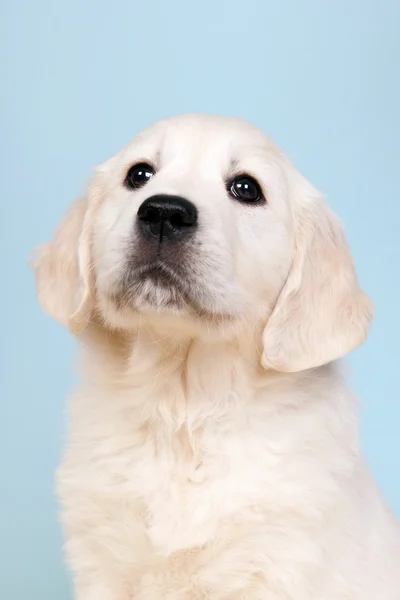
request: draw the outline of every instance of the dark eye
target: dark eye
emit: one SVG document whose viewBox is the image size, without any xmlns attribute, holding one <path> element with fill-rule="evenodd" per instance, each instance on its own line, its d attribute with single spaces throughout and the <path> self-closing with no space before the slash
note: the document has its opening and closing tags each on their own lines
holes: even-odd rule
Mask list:
<svg viewBox="0 0 400 600">
<path fill-rule="evenodd" d="M 263 201 L 263 196 L 259 185 L 256 180 L 251 177 L 246 175 L 242 175 L 233 180 L 228 187 L 229 190 L 232 196 L 241 201 L 247 203 L 254 203 L 258 202 Z"/>
<path fill-rule="evenodd" d="M 155 173 L 154 169 L 150 165 L 143 163 L 137 164 L 131 167 L 128 172 L 125 179 L 125 186 L 131 189 L 137 189 L 145 185 L 151 178 Z"/>
</svg>

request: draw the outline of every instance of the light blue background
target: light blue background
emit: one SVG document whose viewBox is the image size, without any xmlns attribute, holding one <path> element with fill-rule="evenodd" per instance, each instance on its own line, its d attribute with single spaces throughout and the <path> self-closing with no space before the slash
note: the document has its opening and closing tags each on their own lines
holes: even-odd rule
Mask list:
<svg viewBox="0 0 400 600">
<path fill-rule="evenodd" d="M 363 439 L 368 459 L 390 503 L 400 515 L 399 301 L 400 225 L 399 192 L 400 140 L 400 35 L 400 4 L 395 0 L 235 0 L 161 1 L 27 0 L 2 3 L 1 9 L 2 112 L 1 151 L 1 340 L 2 364 L 0 505 L 1 525 L 0 595 L 3 600 L 64 600 L 70 597 L 69 579 L 62 565 L 60 534 L 52 491 L 53 475 L 62 448 L 64 400 L 73 383 L 72 366 L 75 345 L 67 333 L 41 313 L 36 301 L 32 277 L 26 266 L 26 256 L 35 245 L 47 240 L 70 201 L 83 189 L 91 167 L 117 152 L 137 131 L 157 119 L 178 113 L 196 111 L 243 116 L 268 131 L 304 172 L 322 190 L 345 223 L 361 280 L 376 302 L 377 319 L 367 345 L 352 356 L 353 384 L 364 404 Z"/>
</svg>

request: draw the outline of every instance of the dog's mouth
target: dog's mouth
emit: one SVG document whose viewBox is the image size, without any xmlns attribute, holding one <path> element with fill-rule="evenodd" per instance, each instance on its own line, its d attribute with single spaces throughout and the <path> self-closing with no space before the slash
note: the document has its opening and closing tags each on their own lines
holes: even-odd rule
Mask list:
<svg viewBox="0 0 400 600">
<path fill-rule="evenodd" d="M 149 264 L 128 269 L 112 298 L 118 308 L 132 308 L 140 311 L 151 312 L 174 312 L 181 311 L 186 307 L 190 306 L 195 291 L 190 284 L 189 279 L 161 260 Z"/>
<path fill-rule="evenodd" d="M 141 267 L 137 269 L 137 273 L 135 279 L 142 282 L 151 281 L 155 286 L 166 287 L 172 287 L 183 291 L 186 286 L 184 280 L 180 274 L 166 263 L 160 260 L 152 264 Z"/>
<path fill-rule="evenodd" d="M 235 319 L 236 315 L 219 311 L 210 306 L 204 289 L 189 273 L 181 272 L 160 260 L 145 265 L 133 267 L 127 270 L 123 279 L 111 299 L 117 309 L 123 310 L 128 309 L 149 316 L 156 314 L 174 315 L 178 316 L 185 315 L 190 317 L 197 321 L 205 321 L 214 325 L 229 322 Z"/>
</svg>

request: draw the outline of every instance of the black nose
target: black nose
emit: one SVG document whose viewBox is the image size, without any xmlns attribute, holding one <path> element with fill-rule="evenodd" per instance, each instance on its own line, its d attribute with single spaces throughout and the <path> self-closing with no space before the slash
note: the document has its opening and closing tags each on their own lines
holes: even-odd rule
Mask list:
<svg viewBox="0 0 400 600">
<path fill-rule="evenodd" d="M 159 194 L 151 197 L 144 201 L 139 208 L 137 215 L 140 228 L 142 232 L 148 236 L 155 237 L 161 241 L 164 239 L 174 240 L 194 231 L 197 223 L 197 209 L 191 202 L 184 198 L 172 195 Z"/>
</svg>

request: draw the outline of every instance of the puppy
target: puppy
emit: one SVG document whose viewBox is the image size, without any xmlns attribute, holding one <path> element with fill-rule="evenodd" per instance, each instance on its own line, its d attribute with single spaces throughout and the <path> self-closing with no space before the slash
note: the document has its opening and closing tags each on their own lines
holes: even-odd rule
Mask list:
<svg viewBox="0 0 400 600">
<path fill-rule="evenodd" d="M 75 203 L 50 243 L 39 248 L 35 265 L 38 294 L 43 310 L 80 337 L 84 382 L 69 403 L 69 439 L 58 482 L 68 561 L 73 572 L 77 600 L 400 600 L 400 530 L 368 472 L 359 445 L 356 404 L 334 362 L 364 342 L 374 312 L 369 298 L 360 290 L 342 228 L 319 194 L 265 135 L 243 121 L 198 115 L 189 115 L 160 122 L 140 134 L 122 151 L 97 169 L 86 195 Z"/>
</svg>

